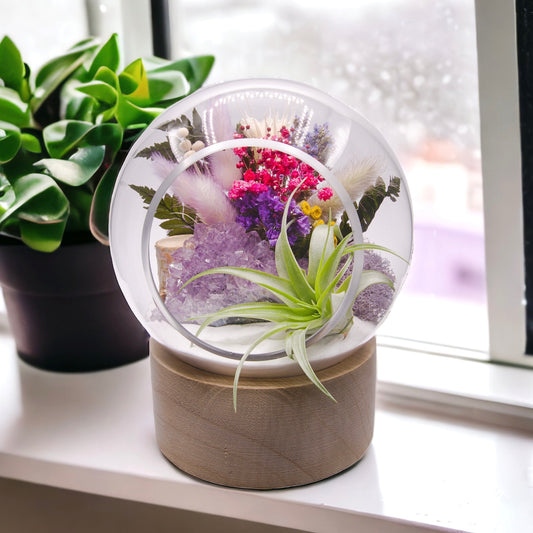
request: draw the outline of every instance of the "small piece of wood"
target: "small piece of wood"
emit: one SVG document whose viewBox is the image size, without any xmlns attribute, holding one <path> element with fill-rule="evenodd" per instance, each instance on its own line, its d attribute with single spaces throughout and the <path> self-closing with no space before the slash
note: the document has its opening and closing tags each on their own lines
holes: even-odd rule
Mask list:
<svg viewBox="0 0 533 533">
<path fill-rule="evenodd" d="M 192 237 L 192 234 L 186 234 L 184 235 L 178 235 L 164 238 L 157 241 L 155 246 L 156 250 L 156 257 L 158 266 L 159 288 L 159 293 L 164 302 L 166 296 L 166 282 L 168 275 L 168 271 L 169 265 L 172 261 L 172 252 L 184 246 L 186 241 Z"/>
<path fill-rule="evenodd" d="M 316 374 L 338 402 L 325 397 L 304 375 L 284 378 L 241 378 L 239 384 L 237 412 L 233 411 L 232 396 L 233 378 L 198 369 L 182 361 L 166 348 L 152 339 L 150 343 L 154 410 L 157 440 L 162 453 L 180 469 L 196 477 L 221 485 L 243 488 L 266 489 L 282 488 L 315 482 L 345 470 L 362 458 L 372 439 L 375 407 L 376 355 L 375 338 L 355 350 L 343 361 Z"/>
</svg>

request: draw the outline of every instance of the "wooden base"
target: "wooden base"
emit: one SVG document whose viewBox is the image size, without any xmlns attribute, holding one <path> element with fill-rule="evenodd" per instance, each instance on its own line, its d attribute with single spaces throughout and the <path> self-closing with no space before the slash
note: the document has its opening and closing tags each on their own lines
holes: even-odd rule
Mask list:
<svg viewBox="0 0 533 533">
<path fill-rule="evenodd" d="M 198 478 L 221 485 L 243 488 L 266 489 L 282 488 L 315 482 L 345 470 L 362 458 L 372 439 L 374 420 L 376 369 L 375 338 L 355 350 L 343 362 L 318 372 L 318 376 L 335 398 L 336 403 L 326 397 L 304 376 L 268 379 L 242 378 L 239 383 L 238 410 L 234 413 L 232 401 L 232 378 L 201 370 L 181 361 L 162 345 L 151 339 L 150 344 L 155 423 L 158 444 L 163 454 L 180 469 Z"/>
</svg>

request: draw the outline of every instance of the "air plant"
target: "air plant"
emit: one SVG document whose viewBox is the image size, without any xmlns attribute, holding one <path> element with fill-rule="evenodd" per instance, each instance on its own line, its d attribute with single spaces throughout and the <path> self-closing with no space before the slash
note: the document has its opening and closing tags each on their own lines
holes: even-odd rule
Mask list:
<svg viewBox="0 0 533 533">
<path fill-rule="evenodd" d="M 355 252 L 366 249 L 374 249 L 396 254 L 387 248 L 370 243 L 350 244 L 352 234 L 347 235 L 336 244 L 336 238 L 341 236 L 337 226 L 330 224 L 317 225 L 312 232 L 310 240 L 307 272 L 300 267 L 289 242 L 287 221 L 291 200 L 297 191 L 293 191 L 286 204 L 282 218 L 281 231 L 275 246 L 275 257 L 277 276 L 257 270 L 238 267 L 221 267 L 209 269 L 188 279 L 181 289 L 200 277 L 212 274 L 229 274 L 252 282 L 270 291 L 277 301 L 246 303 L 230 306 L 208 315 L 193 317 L 204 321 L 195 335 L 199 336 L 207 326 L 220 319 L 235 318 L 253 319 L 273 323 L 271 327 L 251 344 L 244 353 L 236 370 L 233 387 L 233 406 L 237 409 L 237 392 L 239 377 L 245 362 L 253 350 L 267 339 L 284 335 L 286 355 L 297 362 L 305 374 L 318 389 L 331 399 L 336 401 L 318 378 L 309 361 L 306 348 L 306 339 L 326 325 L 340 306 L 347 293 L 352 274 L 350 270 Z M 383 273 L 371 270 L 362 272 L 354 300 L 361 291 L 374 284 L 383 283 L 394 289 L 392 281 Z M 346 314 L 329 334 L 346 334 L 353 324 L 352 301 Z"/>
</svg>

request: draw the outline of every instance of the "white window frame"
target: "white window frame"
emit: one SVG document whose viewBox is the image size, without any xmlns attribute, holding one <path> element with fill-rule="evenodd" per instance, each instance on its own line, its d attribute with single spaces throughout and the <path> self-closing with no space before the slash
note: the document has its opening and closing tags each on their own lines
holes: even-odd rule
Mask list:
<svg viewBox="0 0 533 533">
<path fill-rule="evenodd" d="M 490 359 L 496 361 L 533 366 L 533 357 L 525 355 L 526 333 L 524 250 L 519 99 L 516 30 L 516 9 L 514 0 L 476 0 L 476 14 L 480 107 L 482 168 L 484 199 L 486 264 Z"/>
<path fill-rule="evenodd" d="M 476 28 L 477 32 L 482 166 L 484 205 L 487 293 L 489 329 L 489 361 L 469 360 L 469 354 L 465 351 L 407 341 L 401 346 L 381 345 L 379 350 L 378 397 L 383 401 L 420 409 L 436 410 L 453 416 L 533 431 L 533 371 L 533 355 L 525 355 L 526 339 L 525 276 L 520 125 L 516 27 L 516 8 L 514 0 L 476 0 Z"/>
</svg>

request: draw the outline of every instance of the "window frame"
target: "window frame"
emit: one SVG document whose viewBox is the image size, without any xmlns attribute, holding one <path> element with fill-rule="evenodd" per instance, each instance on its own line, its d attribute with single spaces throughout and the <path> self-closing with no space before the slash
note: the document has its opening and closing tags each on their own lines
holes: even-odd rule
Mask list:
<svg viewBox="0 0 533 533">
<path fill-rule="evenodd" d="M 477 34 L 482 173 L 483 181 L 488 316 L 489 324 L 489 356 L 491 361 L 533 366 L 533 359 L 525 354 L 526 338 L 526 325 L 523 215 L 522 206 L 522 177 L 516 14 L 515 0 L 475 0 Z"/>
<path fill-rule="evenodd" d="M 464 350 L 452 350 L 444 346 L 429 347 L 415 341 L 406 341 L 403 346 L 388 339 L 378 340 L 378 402 L 439 412 L 458 418 L 499 425 L 529 431 L 533 430 L 533 374 L 528 367 L 533 367 L 533 356 L 526 354 L 525 252 L 522 171 L 519 70 L 517 36 L 517 5 L 514 0 L 475 0 L 477 40 L 481 143 L 485 229 L 485 251 L 489 332 L 489 361 L 480 361 Z"/>
</svg>

